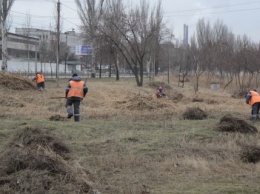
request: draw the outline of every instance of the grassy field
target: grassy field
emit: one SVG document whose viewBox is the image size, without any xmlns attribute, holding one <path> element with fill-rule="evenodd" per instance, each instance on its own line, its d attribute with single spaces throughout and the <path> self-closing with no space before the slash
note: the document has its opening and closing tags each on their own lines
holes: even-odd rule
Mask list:
<svg viewBox="0 0 260 194">
<path fill-rule="evenodd" d="M 245 104 L 245 99 L 231 98 L 231 91 L 212 91 L 207 84 L 202 85 L 198 94 L 195 94 L 191 83 L 186 83 L 184 88 L 178 88 L 175 80 L 171 80 L 171 87 L 165 89 L 170 98 L 154 101 L 151 96 L 156 91 L 146 79 L 143 87 L 137 87 L 133 79 L 122 79 L 118 81 L 109 78 L 103 79 L 92 78 L 87 81 L 89 91 L 81 106 L 81 119 L 79 123 L 66 119 L 65 99 L 50 99 L 52 97 L 65 95 L 66 80 L 60 80 L 58 84 L 50 80 L 46 82 L 46 92 L 38 92 L 34 90 L 15 90 L 0 86 L 0 104 L 1 108 L 0 117 L 0 146 L 3 150 L 6 144 L 14 134 L 26 127 L 47 129 L 63 140 L 67 146 L 71 148 L 74 162 L 81 166 L 86 173 L 93 187 L 103 194 L 165 194 L 186 193 L 190 194 L 227 193 L 260 193 L 260 163 L 249 163 L 241 160 L 241 151 L 245 145 L 252 146 L 259 146 L 260 134 L 225 133 L 215 130 L 221 117 L 228 114 L 241 118 L 250 124 L 250 107 Z M 187 109 L 192 107 L 199 108 L 207 114 L 207 119 L 199 120 L 185 120 L 181 117 Z M 155 83 L 166 82 L 166 78 L 156 78 Z M 259 130 L 260 122 L 253 125 Z M 61 119 L 56 121 L 49 118 L 57 117 Z"/>
</svg>

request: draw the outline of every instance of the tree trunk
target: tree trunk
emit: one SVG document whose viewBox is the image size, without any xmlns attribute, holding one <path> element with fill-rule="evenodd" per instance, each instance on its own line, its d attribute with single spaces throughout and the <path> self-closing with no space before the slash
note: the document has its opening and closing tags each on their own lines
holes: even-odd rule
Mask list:
<svg viewBox="0 0 260 194">
<path fill-rule="evenodd" d="M 2 21 L 1 25 L 2 29 L 2 65 L 1 69 L 4 71 L 7 71 L 7 54 L 8 56 L 7 49 L 7 36 L 6 25 L 5 21 Z"/>
</svg>

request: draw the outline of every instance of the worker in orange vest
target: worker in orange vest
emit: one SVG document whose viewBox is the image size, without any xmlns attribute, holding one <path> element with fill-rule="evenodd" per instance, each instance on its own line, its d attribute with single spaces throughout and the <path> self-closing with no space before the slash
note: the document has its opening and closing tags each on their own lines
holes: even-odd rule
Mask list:
<svg viewBox="0 0 260 194">
<path fill-rule="evenodd" d="M 67 100 L 66 105 L 68 115 L 67 118 L 70 118 L 74 116 L 74 121 L 77 122 L 80 120 L 80 103 L 88 92 L 88 88 L 85 83 L 85 82 L 81 80 L 81 79 L 77 74 L 73 74 L 72 78 L 70 79 L 66 89 L 66 96 Z"/>
<path fill-rule="evenodd" d="M 43 72 L 37 72 L 36 75 L 37 76 L 33 78 L 33 81 L 36 80 L 38 91 L 46 90 L 45 89 L 45 79 L 43 74 L 41 73 Z"/>
<path fill-rule="evenodd" d="M 250 91 L 246 94 L 246 103 L 252 106 L 252 110 L 251 112 L 252 116 L 252 120 L 255 121 L 259 118 L 258 115 L 259 115 L 260 103 L 260 96 L 258 92 L 255 89 Z"/>
<path fill-rule="evenodd" d="M 161 86 L 159 86 L 156 91 L 157 92 L 152 95 L 152 96 L 154 100 L 157 100 L 158 98 L 162 98 L 166 97 L 166 95 L 163 90 L 163 87 Z"/>
<path fill-rule="evenodd" d="M 159 86 L 156 91 L 157 98 L 166 97 L 166 95 L 163 90 L 163 87 L 161 86 Z"/>
</svg>

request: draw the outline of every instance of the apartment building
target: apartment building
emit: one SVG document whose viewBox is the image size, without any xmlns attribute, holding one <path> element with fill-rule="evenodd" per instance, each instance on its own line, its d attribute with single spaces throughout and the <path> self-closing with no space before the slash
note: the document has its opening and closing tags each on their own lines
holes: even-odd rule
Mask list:
<svg viewBox="0 0 260 194">
<path fill-rule="evenodd" d="M 38 37 L 39 39 L 40 44 L 44 42 L 46 42 L 48 46 L 51 46 L 52 44 L 56 44 L 57 40 L 57 32 L 49 30 L 46 30 L 34 28 L 16 28 L 15 31 L 16 34 L 28 36 L 33 37 Z M 74 54 L 75 54 L 77 45 L 83 45 L 83 38 L 79 35 L 81 34 L 76 33 L 74 29 L 70 30 L 63 33 L 60 33 L 60 44 L 66 46 L 68 49 L 69 53 Z"/>
<path fill-rule="evenodd" d="M 34 37 L 26 36 L 8 32 L 7 35 L 7 44 L 8 58 L 19 58 L 24 56 L 28 56 L 28 54 L 33 57 L 36 57 L 37 53 L 37 48 L 39 44 L 39 39 L 38 37 Z M 2 38 L 0 35 L 0 51 L 2 54 Z M 0 54 L 0 58 L 2 57 Z"/>
</svg>

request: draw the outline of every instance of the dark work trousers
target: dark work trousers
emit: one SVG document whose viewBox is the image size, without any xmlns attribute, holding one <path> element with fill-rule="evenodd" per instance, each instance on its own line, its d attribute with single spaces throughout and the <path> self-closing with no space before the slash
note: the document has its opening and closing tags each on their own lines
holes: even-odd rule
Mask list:
<svg viewBox="0 0 260 194">
<path fill-rule="evenodd" d="M 45 89 L 45 82 L 39 82 L 41 83 L 37 83 L 37 87 L 40 92 L 42 90 Z"/>
<path fill-rule="evenodd" d="M 252 105 L 252 109 L 251 114 L 252 114 L 252 118 L 254 121 L 258 119 L 258 117 L 260 106 L 260 102 L 257 102 Z"/>
<path fill-rule="evenodd" d="M 74 121 L 77 121 L 75 122 L 79 121 L 80 117 L 80 105 L 81 99 L 76 97 L 71 97 L 73 98 L 68 98 L 66 104 L 67 111 L 68 115 L 68 118 L 73 116 L 74 114 Z"/>
</svg>

